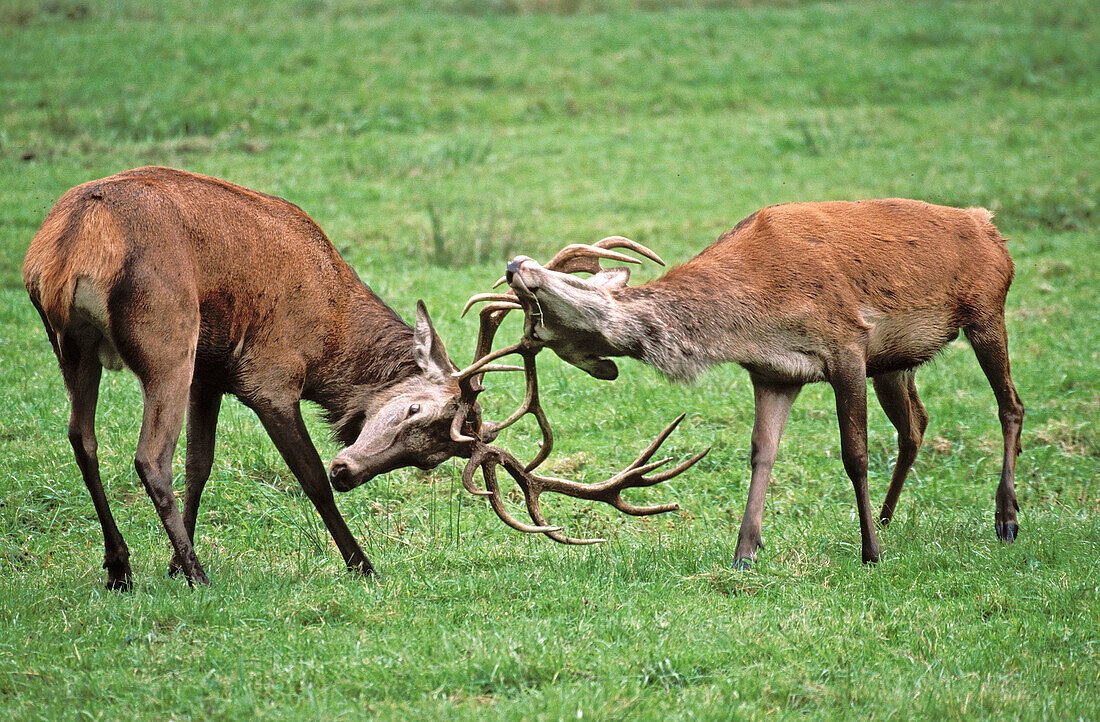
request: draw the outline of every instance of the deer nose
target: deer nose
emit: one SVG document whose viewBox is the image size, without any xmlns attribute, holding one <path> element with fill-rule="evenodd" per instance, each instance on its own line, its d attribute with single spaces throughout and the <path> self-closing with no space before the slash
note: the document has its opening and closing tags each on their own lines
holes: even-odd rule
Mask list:
<svg viewBox="0 0 1100 722">
<path fill-rule="evenodd" d="M 349 467 L 346 463 L 339 461 L 334 461 L 331 466 L 329 476 L 332 486 L 338 490 L 346 490 L 350 485 L 352 475 Z"/>
<path fill-rule="evenodd" d="M 506 270 L 505 279 L 507 283 L 511 284 L 515 275 L 520 272 L 524 264 L 528 262 L 533 262 L 533 259 L 522 255 L 514 258 L 506 264 Z"/>
</svg>

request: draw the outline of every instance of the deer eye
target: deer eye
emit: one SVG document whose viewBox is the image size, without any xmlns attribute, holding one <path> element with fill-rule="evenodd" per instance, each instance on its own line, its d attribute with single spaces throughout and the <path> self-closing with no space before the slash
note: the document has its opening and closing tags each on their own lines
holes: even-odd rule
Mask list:
<svg viewBox="0 0 1100 722">
<path fill-rule="evenodd" d="M 412 416 L 420 412 L 421 408 L 419 404 L 414 404 L 409 407 L 407 414 L 407 418 Z"/>
</svg>

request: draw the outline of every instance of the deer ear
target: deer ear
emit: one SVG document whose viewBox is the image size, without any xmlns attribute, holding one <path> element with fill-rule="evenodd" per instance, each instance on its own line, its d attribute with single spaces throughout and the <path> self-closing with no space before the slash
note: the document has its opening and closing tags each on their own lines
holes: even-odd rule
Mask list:
<svg viewBox="0 0 1100 722">
<path fill-rule="evenodd" d="M 630 269 L 625 267 L 616 267 L 602 270 L 588 279 L 587 282 L 593 285 L 607 289 L 616 289 L 626 287 L 630 276 Z"/>
<path fill-rule="evenodd" d="M 443 343 L 433 326 L 430 317 L 422 300 L 418 300 L 417 304 L 416 321 L 414 328 L 414 358 L 417 364 L 428 377 L 436 381 L 443 381 L 450 378 L 451 373 L 456 369 L 449 358 Z"/>
</svg>

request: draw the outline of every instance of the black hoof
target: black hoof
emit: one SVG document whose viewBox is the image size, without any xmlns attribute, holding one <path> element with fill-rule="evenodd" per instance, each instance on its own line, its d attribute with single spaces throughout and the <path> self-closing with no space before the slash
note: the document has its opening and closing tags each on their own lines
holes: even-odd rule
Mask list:
<svg viewBox="0 0 1100 722">
<path fill-rule="evenodd" d="M 102 568 L 106 570 L 107 574 L 107 580 L 105 586 L 109 591 L 128 592 L 132 590 L 132 572 L 128 562 L 128 554 L 121 558 L 109 560 L 105 558 Z"/>
<path fill-rule="evenodd" d="M 742 558 L 736 560 L 732 568 L 736 571 L 748 571 L 752 569 L 753 565 L 753 560 L 746 558 Z"/>
<path fill-rule="evenodd" d="M 211 586 L 208 578 L 202 569 L 197 569 L 194 577 L 187 577 L 188 587 L 193 588 L 197 585 L 202 586 Z"/>
<path fill-rule="evenodd" d="M 105 586 L 107 590 L 123 593 L 124 592 L 130 592 L 132 589 L 132 581 L 131 576 L 127 575 L 120 578 L 109 578 L 106 583 Z"/>
<path fill-rule="evenodd" d="M 996 522 L 996 532 L 999 539 L 1005 543 L 1013 543 L 1018 534 L 1019 527 L 1016 522 L 1005 523 L 1003 522 Z"/>
<path fill-rule="evenodd" d="M 348 565 L 348 571 L 358 576 L 379 578 L 379 574 L 373 566 L 370 561 L 364 558 L 362 561 L 354 562 Z"/>
</svg>

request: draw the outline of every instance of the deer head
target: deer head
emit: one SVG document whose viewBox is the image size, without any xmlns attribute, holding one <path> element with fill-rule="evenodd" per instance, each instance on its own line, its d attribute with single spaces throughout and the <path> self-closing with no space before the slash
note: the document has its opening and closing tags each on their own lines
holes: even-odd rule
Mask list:
<svg viewBox="0 0 1100 722">
<path fill-rule="evenodd" d="M 639 507 L 623 499 L 622 490 L 653 485 L 675 477 L 695 464 L 709 452 L 709 447 L 670 469 L 652 473 L 669 462 L 670 458 L 649 461 L 685 416 L 676 417 L 628 467 L 599 483 L 582 483 L 533 473 L 550 456 L 554 436 L 539 400 L 536 355 L 545 345 L 598 378 L 614 378 L 618 371 L 613 362 L 577 345 L 576 336 L 558 333 L 558 329 L 571 329 L 580 325 L 564 303 L 553 307 L 561 313 L 548 319 L 539 299 L 533 291 L 516 289 L 516 265 L 528 262 L 539 269 L 537 279 L 550 279 L 555 289 L 569 288 L 582 295 L 616 284 L 626 285 L 627 269 L 600 270 L 599 258 L 635 263 L 639 261 L 609 248 L 626 247 L 663 264 L 653 251 L 622 237 L 610 237 L 592 246 L 574 245 L 564 249 L 544 267 L 524 257 L 509 264 L 509 279 L 516 292 L 477 294 L 467 302 L 463 314 L 476 303 L 489 302 L 483 307 L 475 361 L 467 368 L 454 374 L 462 385 L 460 408 L 452 426 L 452 438 L 470 445 L 469 460 L 461 477 L 465 488 L 473 494 L 488 496 L 492 508 L 507 525 L 526 533 L 542 533 L 564 544 L 589 544 L 605 541 L 597 538 L 583 539 L 563 535 L 560 527 L 549 524 L 540 507 L 540 495 L 546 491 L 602 502 L 630 515 L 649 515 L 678 509 L 675 503 Z M 485 388 L 479 383 L 484 372 L 523 369 L 527 381 L 523 404 L 503 422 L 484 422 L 474 417 L 476 396 Z M 529 413 L 535 417 L 543 436 L 537 456 L 525 465 L 507 451 L 490 443 L 499 433 Z M 522 490 L 532 525 L 515 518 L 507 509 L 497 482 L 497 467 L 504 468 Z M 493 337 L 508 311 L 522 308 L 525 312 L 525 334 L 519 343 L 491 352 Z M 523 359 L 523 367 L 497 365 L 492 362 L 514 353 Z M 595 274 L 586 281 L 567 275 L 579 271 Z M 475 486 L 477 469 L 481 469 L 486 488 Z"/>
<path fill-rule="evenodd" d="M 413 356 L 422 373 L 401 380 L 381 394 L 376 394 L 353 406 L 347 415 L 354 417 L 340 425 L 362 426 L 355 441 L 337 455 L 330 464 L 330 481 L 337 491 L 347 491 L 381 474 L 407 466 L 429 469 L 454 456 L 468 456 L 467 445 L 451 439 L 450 428 L 459 407 L 461 389 L 453 374 L 457 371 L 431 321 L 423 302 L 418 302 L 414 334 Z"/>
<path fill-rule="evenodd" d="M 610 249 L 616 247 L 629 248 L 664 266 L 660 257 L 646 247 L 616 235 L 590 245 L 573 244 L 562 250 L 545 266 L 526 256 L 518 256 L 507 264 L 507 274 L 502 280 L 508 283 L 526 314 L 525 334 L 554 351 L 562 359 L 599 379 L 609 380 L 618 377 L 617 365 L 607 357 L 620 348 L 617 330 L 629 325 L 630 319 L 623 319 L 611 291 L 626 287 L 631 272 L 627 267 L 604 269 L 599 266 L 600 258 L 639 264 L 636 259 Z M 587 278 L 571 275 L 579 272 L 593 274 Z"/>
</svg>

